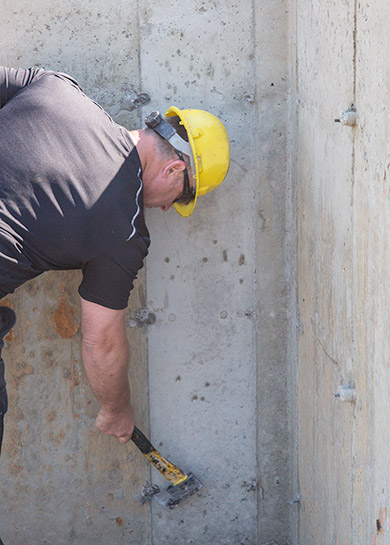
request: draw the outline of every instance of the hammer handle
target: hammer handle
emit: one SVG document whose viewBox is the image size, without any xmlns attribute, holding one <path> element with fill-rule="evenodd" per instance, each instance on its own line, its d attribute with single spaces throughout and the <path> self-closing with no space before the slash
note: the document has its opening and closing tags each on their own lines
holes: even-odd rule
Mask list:
<svg viewBox="0 0 390 545">
<path fill-rule="evenodd" d="M 134 443 L 144 455 L 156 450 L 144 434 L 136 427 L 135 426 L 131 439 Z"/>
<path fill-rule="evenodd" d="M 170 462 L 160 454 L 141 431 L 135 426 L 131 439 L 152 465 L 169 481 L 174 485 L 180 484 L 182 482 L 187 479 L 188 475 L 184 473 L 181 469 Z"/>
</svg>

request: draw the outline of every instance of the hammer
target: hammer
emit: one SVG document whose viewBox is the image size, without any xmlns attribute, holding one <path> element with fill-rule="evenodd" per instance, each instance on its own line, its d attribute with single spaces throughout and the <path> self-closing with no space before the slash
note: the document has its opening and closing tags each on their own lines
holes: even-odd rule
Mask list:
<svg viewBox="0 0 390 545">
<path fill-rule="evenodd" d="M 202 487 L 202 482 L 191 473 L 186 474 L 180 468 L 176 466 L 161 455 L 139 429 L 135 426 L 131 439 L 141 452 L 156 469 L 171 483 L 165 491 L 160 492 L 159 487 L 153 487 L 153 491 L 148 495 L 153 495 L 160 504 L 170 509 L 174 509 L 181 501 L 195 493 Z"/>
</svg>

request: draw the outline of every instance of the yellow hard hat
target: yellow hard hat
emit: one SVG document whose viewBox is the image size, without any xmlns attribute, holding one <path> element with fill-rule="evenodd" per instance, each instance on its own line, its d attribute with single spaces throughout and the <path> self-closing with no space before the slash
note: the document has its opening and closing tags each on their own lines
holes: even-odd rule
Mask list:
<svg viewBox="0 0 390 545">
<path fill-rule="evenodd" d="M 190 159 L 193 177 L 195 181 L 195 197 L 187 204 L 180 202 L 173 204 L 174 208 L 181 216 L 186 217 L 191 215 L 195 207 L 198 197 L 210 192 L 222 183 L 226 176 L 230 162 L 230 149 L 228 136 L 225 127 L 217 117 L 206 111 L 195 109 L 182 109 L 172 106 L 165 113 L 166 117 L 178 116 L 187 133 L 192 152 Z"/>
</svg>

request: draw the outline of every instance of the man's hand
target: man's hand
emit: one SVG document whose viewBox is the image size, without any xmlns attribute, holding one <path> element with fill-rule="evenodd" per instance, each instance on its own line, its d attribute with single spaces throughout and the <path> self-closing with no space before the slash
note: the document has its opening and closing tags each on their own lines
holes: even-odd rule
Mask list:
<svg viewBox="0 0 390 545">
<path fill-rule="evenodd" d="M 96 427 L 105 434 L 116 436 L 121 443 L 127 443 L 131 438 L 134 428 L 134 416 L 132 407 L 128 406 L 125 410 L 119 413 L 112 413 L 101 408 L 96 419 Z"/>
</svg>

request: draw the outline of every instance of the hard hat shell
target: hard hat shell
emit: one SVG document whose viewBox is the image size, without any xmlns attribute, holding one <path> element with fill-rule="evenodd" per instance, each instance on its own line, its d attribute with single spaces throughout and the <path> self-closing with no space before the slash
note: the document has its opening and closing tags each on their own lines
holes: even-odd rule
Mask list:
<svg viewBox="0 0 390 545">
<path fill-rule="evenodd" d="M 206 111 L 195 109 L 185 109 L 181 110 L 171 105 L 165 113 L 166 117 L 178 116 L 187 133 L 193 156 L 192 164 L 195 164 L 195 172 L 192 173 L 195 180 L 196 188 L 195 198 L 188 204 L 180 203 L 174 203 L 174 208 L 181 216 L 186 217 L 191 215 L 195 207 L 198 197 L 210 192 L 220 185 L 226 176 L 230 162 L 230 149 L 228 136 L 225 128 L 221 121 L 214 115 Z"/>
</svg>

